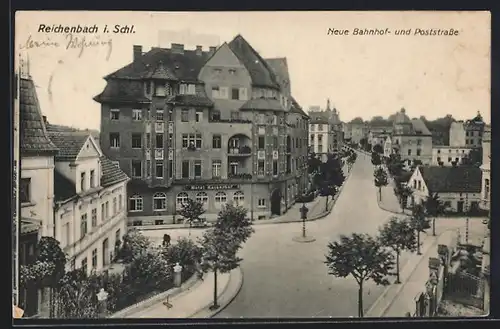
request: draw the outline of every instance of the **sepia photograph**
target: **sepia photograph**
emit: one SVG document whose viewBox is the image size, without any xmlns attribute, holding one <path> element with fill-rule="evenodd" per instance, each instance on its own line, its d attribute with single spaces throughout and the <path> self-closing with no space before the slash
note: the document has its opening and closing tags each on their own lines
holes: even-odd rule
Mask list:
<svg viewBox="0 0 500 329">
<path fill-rule="evenodd" d="M 405 322 L 417 318 L 486 317 L 490 313 L 491 13 L 486 11 L 260 11 L 244 12 L 20 11 L 15 12 L 14 123 L 12 283 L 13 318 L 32 319 L 195 319 L 399 318 Z"/>
</svg>

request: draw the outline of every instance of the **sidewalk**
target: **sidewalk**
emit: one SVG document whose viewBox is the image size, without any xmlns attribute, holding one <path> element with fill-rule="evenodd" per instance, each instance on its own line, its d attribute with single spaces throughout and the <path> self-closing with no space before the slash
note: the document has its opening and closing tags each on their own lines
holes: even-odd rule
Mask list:
<svg viewBox="0 0 500 329">
<path fill-rule="evenodd" d="M 414 313 L 416 309 L 415 302 L 415 297 L 421 292 L 425 290 L 425 284 L 429 277 L 428 258 L 437 252 L 437 245 L 438 237 L 422 234 L 421 237 L 423 241 L 421 248 L 422 256 L 415 253 L 410 254 L 405 266 L 404 266 L 400 273 L 401 284 L 390 284 L 383 293 L 375 302 L 366 313 L 366 317 L 405 317 L 406 312 Z"/>
<path fill-rule="evenodd" d="M 160 300 L 148 307 L 126 315 L 125 318 L 167 318 L 212 317 L 226 307 L 237 295 L 241 287 L 243 280 L 241 269 L 237 268 L 229 273 L 218 273 L 217 277 L 218 281 L 218 302 L 220 306 L 217 310 L 213 311 L 208 308 L 213 304 L 214 281 L 213 271 L 205 275 L 203 281 L 198 282 L 190 288 L 175 296 L 169 299 L 170 309 L 164 303 L 166 299 Z"/>
</svg>

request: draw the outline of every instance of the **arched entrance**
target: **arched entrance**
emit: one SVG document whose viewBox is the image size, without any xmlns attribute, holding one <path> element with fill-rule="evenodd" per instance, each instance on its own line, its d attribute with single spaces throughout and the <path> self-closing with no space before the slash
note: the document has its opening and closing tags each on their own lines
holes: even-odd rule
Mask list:
<svg viewBox="0 0 500 329">
<path fill-rule="evenodd" d="M 271 207 L 271 215 L 281 215 L 281 199 L 282 197 L 280 189 L 277 188 L 272 191 L 270 199 Z"/>
</svg>

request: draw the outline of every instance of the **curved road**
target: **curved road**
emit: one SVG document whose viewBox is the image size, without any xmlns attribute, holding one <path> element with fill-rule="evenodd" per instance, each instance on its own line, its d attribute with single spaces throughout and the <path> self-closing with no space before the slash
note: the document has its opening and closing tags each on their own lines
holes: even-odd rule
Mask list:
<svg viewBox="0 0 500 329">
<path fill-rule="evenodd" d="M 338 239 L 339 235 L 357 232 L 376 233 L 379 226 L 391 216 L 378 207 L 373 179 L 373 167 L 368 156 L 358 154 L 358 158 L 331 214 L 321 220 L 307 223 L 307 232 L 317 239 L 312 243 L 296 243 L 291 238 L 301 233 L 301 223 L 293 223 L 274 225 L 256 225 L 254 234 L 242 249 L 241 256 L 244 260 L 241 265 L 244 276 L 244 282 L 241 291 L 230 305 L 215 317 L 221 318 L 236 317 L 338 317 L 357 316 L 357 283 L 350 277 L 343 279 L 329 275 L 324 261 L 328 243 Z M 382 292 L 384 288 L 367 282 L 364 288 L 364 307 L 366 311 Z"/>
</svg>

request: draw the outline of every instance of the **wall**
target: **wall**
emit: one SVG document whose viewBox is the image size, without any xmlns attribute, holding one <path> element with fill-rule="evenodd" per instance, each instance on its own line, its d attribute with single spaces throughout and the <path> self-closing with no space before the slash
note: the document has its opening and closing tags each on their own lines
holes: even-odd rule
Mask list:
<svg viewBox="0 0 500 329">
<path fill-rule="evenodd" d="M 453 122 L 450 127 L 449 140 L 449 145 L 452 147 L 462 147 L 466 145 L 465 140 L 465 130 L 463 122 Z"/>
<path fill-rule="evenodd" d="M 467 156 L 470 152 L 472 148 L 458 147 L 434 147 L 432 150 L 432 165 L 436 166 L 439 165 L 439 160 L 442 161 L 444 166 L 452 166 L 452 162 L 458 158 L 457 164 L 461 163 L 463 158 Z"/>
<path fill-rule="evenodd" d="M 30 203 L 21 204 L 21 217 L 36 219 L 42 221 L 40 236 L 53 236 L 53 208 L 52 208 L 54 196 L 54 156 L 48 156 L 24 157 L 21 158 L 21 178 L 31 178 L 30 189 Z"/>
<path fill-rule="evenodd" d="M 416 159 L 420 160 L 424 164 L 431 164 L 432 160 L 432 136 L 414 135 L 395 135 L 392 140 L 393 145 L 399 145 L 399 152 L 402 160 L 410 160 L 412 161 Z M 421 150 L 420 156 L 417 156 L 417 149 Z M 411 150 L 411 154 L 409 156 L 408 151 Z M 419 139 L 421 144 L 419 146 L 418 144 Z"/>
<path fill-rule="evenodd" d="M 80 268 L 82 259 L 88 257 L 87 263 L 89 273 L 91 268 L 92 250 L 97 248 L 98 252 L 98 271 L 102 270 L 102 242 L 107 236 L 109 239 L 109 250 L 114 251 L 115 236 L 116 230 L 121 229 L 121 236 L 126 233 L 126 213 L 127 205 L 126 182 L 122 182 L 106 188 L 97 193 L 94 193 L 82 198 L 59 205 L 55 212 L 57 226 L 56 229 L 56 237 L 61 243 L 61 247 L 68 255 L 68 260 L 75 257 L 75 268 Z M 81 238 L 81 216 L 86 213 L 87 215 L 87 234 Z M 97 221 L 97 225 L 92 228 L 92 209 L 96 209 Z M 103 207 L 108 201 L 108 207 L 109 217 L 106 218 L 105 209 L 103 215 Z M 122 203 L 120 209 L 119 198 L 120 194 L 122 197 Z M 116 200 L 116 212 L 114 215 L 114 200 Z M 70 228 L 68 237 L 66 227 Z M 71 260 L 66 266 L 71 267 Z"/>
<path fill-rule="evenodd" d="M 491 187 L 492 183 L 491 182 L 491 175 L 490 171 L 491 161 L 491 145 L 489 131 L 487 136 L 486 132 L 484 138 L 482 145 L 483 154 L 481 167 L 482 173 L 482 188 L 481 197 L 482 201 L 481 204 L 481 208 L 488 210 L 490 209 Z M 486 188 L 487 184 L 490 187 L 488 192 Z"/>
</svg>

